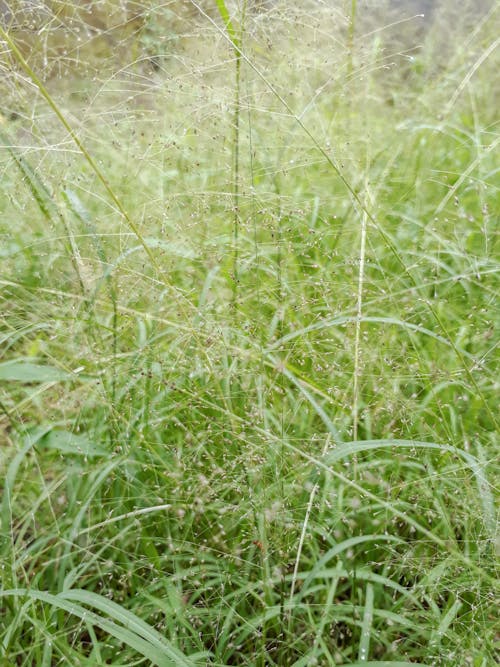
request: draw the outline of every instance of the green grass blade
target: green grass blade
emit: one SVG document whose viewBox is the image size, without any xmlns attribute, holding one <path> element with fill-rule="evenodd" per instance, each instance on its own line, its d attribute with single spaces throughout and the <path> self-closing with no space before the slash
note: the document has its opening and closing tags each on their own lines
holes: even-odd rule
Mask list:
<svg viewBox="0 0 500 667">
<path fill-rule="evenodd" d="M 15 589 L 11 590 L 0 591 L 0 597 L 26 597 L 46 603 L 55 608 L 61 609 L 83 620 L 101 628 L 109 634 L 130 647 L 159 667 L 194 667 L 194 663 L 172 646 L 152 628 L 129 611 L 122 609 L 117 605 L 102 597 L 85 591 L 70 591 L 57 595 L 44 592 L 26 589 Z M 87 609 L 79 604 L 75 604 L 76 600 L 93 606 L 108 614 L 110 619 Z M 125 624 L 119 626 L 116 621 Z"/>
<path fill-rule="evenodd" d="M 363 452 L 373 451 L 378 449 L 390 447 L 397 449 L 409 449 L 415 452 L 419 449 L 446 452 L 463 459 L 467 464 L 475 476 L 479 495 L 483 508 L 484 515 L 483 519 L 486 528 L 492 538 L 496 535 L 496 529 L 494 503 L 490 485 L 485 475 L 483 467 L 477 459 L 468 452 L 449 445 L 409 440 L 393 440 L 387 439 L 344 443 L 335 449 L 329 451 L 325 458 L 326 465 L 332 465 L 345 458 Z"/>
<path fill-rule="evenodd" d="M 0 364 L 0 380 L 5 381 L 25 383 L 29 384 L 34 383 L 57 382 L 74 380 L 77 376 L 52 366 L 43 365 L 34 363 L 20 359 L 15 359 Z"/>
<path fill-rule="evenodd" d="M 363 619 L 361 630 L 361 637 L 359 646 L 358 657 L 359 661 L 366 663 L 368 660 L 370 644 L 371 632 L 373 621 L 373 613 L 374 591 L 372 584 L 368 583 L 366 587 L 365 604 Z"/>
<path fill-rule="evenodd" d="M 224 0 L 215 0 L 219 13 L 223 21 L 229 37 L 233 45 L 233 46 L 237 47 L 239 44 L 239 40 L 237 36 L 236 31 L 233 24 L 228 10 Z"/>
<path fill-rule="evenodd" d="M 112 601 L 95 593 L 79 589 L 72 589 L 62 593 L 58 596 L 66 600 L 74 601 L 91 606 L 101 611 L 114 620 L 121 623 L 161 651 L 179 667 L 193 667 L 194 663 L 184 655 L 181 651 L 176 648 L 157 631 L 134 614 Z"/>
<path fill-rule="evenodd" d="M 334 326 L 357 322 L 366 323 L 387 324 L 397 326 L 412 332 L 420 333 L 433 339 L 449 347 L 453 347 L 450 341 L 446 338 L 432 331 L 425 327 L 391 317 L 368 316 L 364 316 L 358 319 L 356 316 L 342 316 L 334 318 L 320 321 L 308 326 L 285 335 L 271 344 L 268 349 L 273 350 L 288 342 L 312 332 L 322 330 Z M 461 349 L 461 353 L 473 361 L 475 361 L 474 356 Z"/>
</svg>

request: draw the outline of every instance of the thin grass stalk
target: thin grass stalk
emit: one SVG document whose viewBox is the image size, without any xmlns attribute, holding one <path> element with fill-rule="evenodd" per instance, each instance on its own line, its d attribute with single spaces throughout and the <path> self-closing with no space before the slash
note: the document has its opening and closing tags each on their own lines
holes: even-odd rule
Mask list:
<svg viewBox="0 0 500 667">
<path fill-rule="evenodd" d="M 314 501 L 317 492 L 319 488 L 319 484 L 316 482 L 311 490 L 301 531 L 292 577 L 290 588 L 289 602 L 288 631 L 290 633 L 292 629 L 292 619 L 293 601 L 300 563 L 301 556 Z M 323 448 L 321 456 L 324 458 L 328 451 L 331 441 L 331 434 L 328 434 L 325 440 L 325 444 Z"/>
<path fill-rule="evenodd" d="M 276 262 L 277 264 L 277 281 L 278 313 L 277 332 L 278 338 L 282 338 L 284 331 L 284 308 L 282 305 L 283 287 L 282 266 L 282 247 L 281 210 L 277 217 L 276 228 L 277 254 Z M 280 470 L 284 469 L 286 461 L 285 434 L 285 407 L 286 385 L 285 377 L 282 371 L 282 365 L 286 362 L 280 359 L 277 381 L 280 392 L 280 432 L 279 436 L 281 444 L 279 457 L 280 465 Z M 284 638 L 287 624 L 286 613 L 286 602 L 284 572 L 282 574 L 280 585 L 280 610 L 279 621 L 281 630 L 281 634 Z M 285 522 L 285 506 L 284 501 L 285 497 L 284 476 L 280 473 L 280 491 L 283 502 L 283 522 Z M 279 194 L 279 186 L 277 190 Z"/>
<path fill-rule="evenodd" d="M 240 128 L 241 106 L 241 79 L 242 43 L 246 5 L 246 0 L 244 2 L 239 30 L 235 28 L 224 0 L 216 0 L 216 5 L 234 53 L 234 62 L 235 66 L 234 79 L 233 138 L 232 192 L 233 206 L 233 266 L 232 270 L 233 288 L 233 308 L 237 309 L 239 273 L 239 255 L 238 250 L 240 219 L 240 190 L 239 186 L 240 176 Z"/>
<path fill-rule="evenodd" d="M 363 302 L 364 271 L 365 265 L 366 247 L 367 217 L 363 211 L 361 218 L 361 234 L 359 258 L 359 266 L 357 294 L 354 357 L 353 397 L 353 440 L 358 440 L 359 401 L 359 388 L 361 373 L 361 349 L 360 349 Z"/>
<path fill-rule="evenodd" d="M 100 240 L 96 229 L 87 211 L 73 191 L 67 188 L 62 190 L 62 198 L 65 204 L 84 227 L 91 236 L 99 259 L 103 267 L 109 266 L 109 263 L 106 252 Z M 105 272 L 104 276 L 112 306 L 112 352 L 113 358 L 116 362 L 118 351 L 118 328 L 119 324 L 118 301 L 118 292 L 113 275 Z M 112 401 L 115 402 L 117 386 L 117 380 L 116 363 L 114 363 L 113 368 L 111 394 Z M 98 288 L 96 288 L 94 294 L 90 299 L 89 307 L 94 304 L 96 293 Z"/>
<path fill-rule="evenodd" d="M 353 52 L 354 48 L 354 41 L 356 20 L 357 10 L 357 0 L 351 0 L 351 13 L 349 22 L 348 39 L 348 76 L 349 78 L 352 74 L 354 66 L 354 56 Z"/>
<path fill-rule="evenodd" d="M 255 259 L 255 284 L 257 300 L 260 307 L 261 297 L 260 256 L 258 238 L 254 167 L 252 120 L 251 107 L 247 104 L 247 115 L 249 150 L 249 173 L 252 194 L 251 201 L 251 214 L 253 225 L 253 235 Z M 259 520 L 259 516 L 254 499 L 254 491 L 247 474 L 245 470 L 249 492 L 249 500 L 251 504 L 257 534 L 262 548 L 258 548 L 258 554 L 260 558 L 260 565 L 264 574 L 268 555 L 264 546 L 265 540 L 265 519 Z M 260 644 L 259 667 L 266 667 L 267 661 L 268 623 L 263 623 L 260 635 Z M 265 370 L 265 358 L 263 340 L 259 336 L 259 385 L 261 385 Z M 247 80 L 246 93 L 249 99 L 249 89 Z M 264 419 L 261 408 L 260 413 L 260 421 Z"/>
<path fill-rule="evenodd" d="M 240 125 L 241 103 L 241 51 L 235 48 L 235 88 L 234 111 L 233 160 L 233 241 L 234 245 L 233 252 L 233 304 L 235 309 L 237 308 L 239 276 L 238 257 L 239 230 L 240 224 L 240 194 L 239 190 L 240 168 Z"/>
</svg>

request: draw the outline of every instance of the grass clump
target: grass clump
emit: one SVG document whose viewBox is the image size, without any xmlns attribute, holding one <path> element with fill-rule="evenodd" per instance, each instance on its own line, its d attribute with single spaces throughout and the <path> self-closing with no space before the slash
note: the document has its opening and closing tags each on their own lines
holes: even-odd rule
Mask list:
<svg viewBox="0 0 500 667">
<path fill-rule="evenodd" d="M 449 7 L 443 1 L 425 21 L 410 9 L 384 18 L 365 3 L 170 3 L 164 5 L 126 3 L 103 19 L 101 3 L 89 3 L 89 17 L 47 2 L 32 50 L 27 50 L 25 25 L 3 25 L 0 165 L 1 255 L 0 464 L 2 468 L 0 650 L 5 665 L 367 665 L 488 666 L 495 663 L 498 540 L 495 507 L 498 371 L 498 131 L 493 91 L 498 55 L 494 6 L 448 26 L 446 60 L 435 57 Z M 67 32 L 77 28 L 96 49 L 67 46 Z"/>
</svg>

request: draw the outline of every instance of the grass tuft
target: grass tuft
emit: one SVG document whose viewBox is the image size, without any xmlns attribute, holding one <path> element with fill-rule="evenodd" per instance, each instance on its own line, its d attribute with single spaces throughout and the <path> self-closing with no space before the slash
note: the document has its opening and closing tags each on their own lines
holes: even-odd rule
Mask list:
<svg viewBox="0 0 500 667">
<path fill-rule="evenodd" d="M 0 488 L 0 663 L 23 667 L 157 665 L 214 666 L 487 667 L 497 662 L 498 540 L 497 516 L 499 199 L 497 81 L 498 9 L 485 2 L 436 2 L 425 17 L 420 3 L 399 3 L 175 0 L 165 3 L 32 3 L 15 12 L 0 3 L 0 212 Z"/>
</svg>

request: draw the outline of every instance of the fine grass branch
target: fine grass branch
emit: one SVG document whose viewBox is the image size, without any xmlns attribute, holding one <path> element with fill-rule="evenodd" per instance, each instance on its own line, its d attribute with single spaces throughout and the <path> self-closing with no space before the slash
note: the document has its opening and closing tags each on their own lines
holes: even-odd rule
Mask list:
<svg viewBox="0 0 500 667">
<path fill-rule="evenodd" d="M 78 135 L 46 87 L 25 59 L 16 44 L 0 23 L 0 37 L 5 40 L 14 57 L 17 62 L 25 72 L 44 98 L 83 156 L 100 182 L 103 186 L 126 223 L 138 239 L 152 264 L 161 276 L 163 272 L 151 250 L 145 242 L 143 236 L 138 227 L 127 212 L 112 188 L 109 182 L 95 160 Z"/>
<path fill-rule="evenodd" d="M 360 217 L 364 214 L 377 230 L 404 273 L 410 280 L 413 287 L 419 290 L 419 282 L 405 262 L 395 243 L 378 222 L 374 215 L 366 206 L 361 195 L 344 174 L 341 167 L 329 151 L 324 148 L 313 133 L 306 125 L 268 78 L 242 50 L 240 46 L 232 41 L 231 37 L 211 18 L 195 0 L 190 0 L 191 4 L 210 22 L 223 37 L 231 43 L 234 49 L 263 82 L 298 125 L 340 180 L 351 197 L 354 205 L 359 211 Z M 425 299 L 424 303 L 440 328 L 442 333 L 449 341 L 464 370 L 483 404 L 495 428 L 500 429 L 500 424 L 489 404 L 470 367 L 450 336 L 443 320 L 429 299 Z"/>
</svg>

